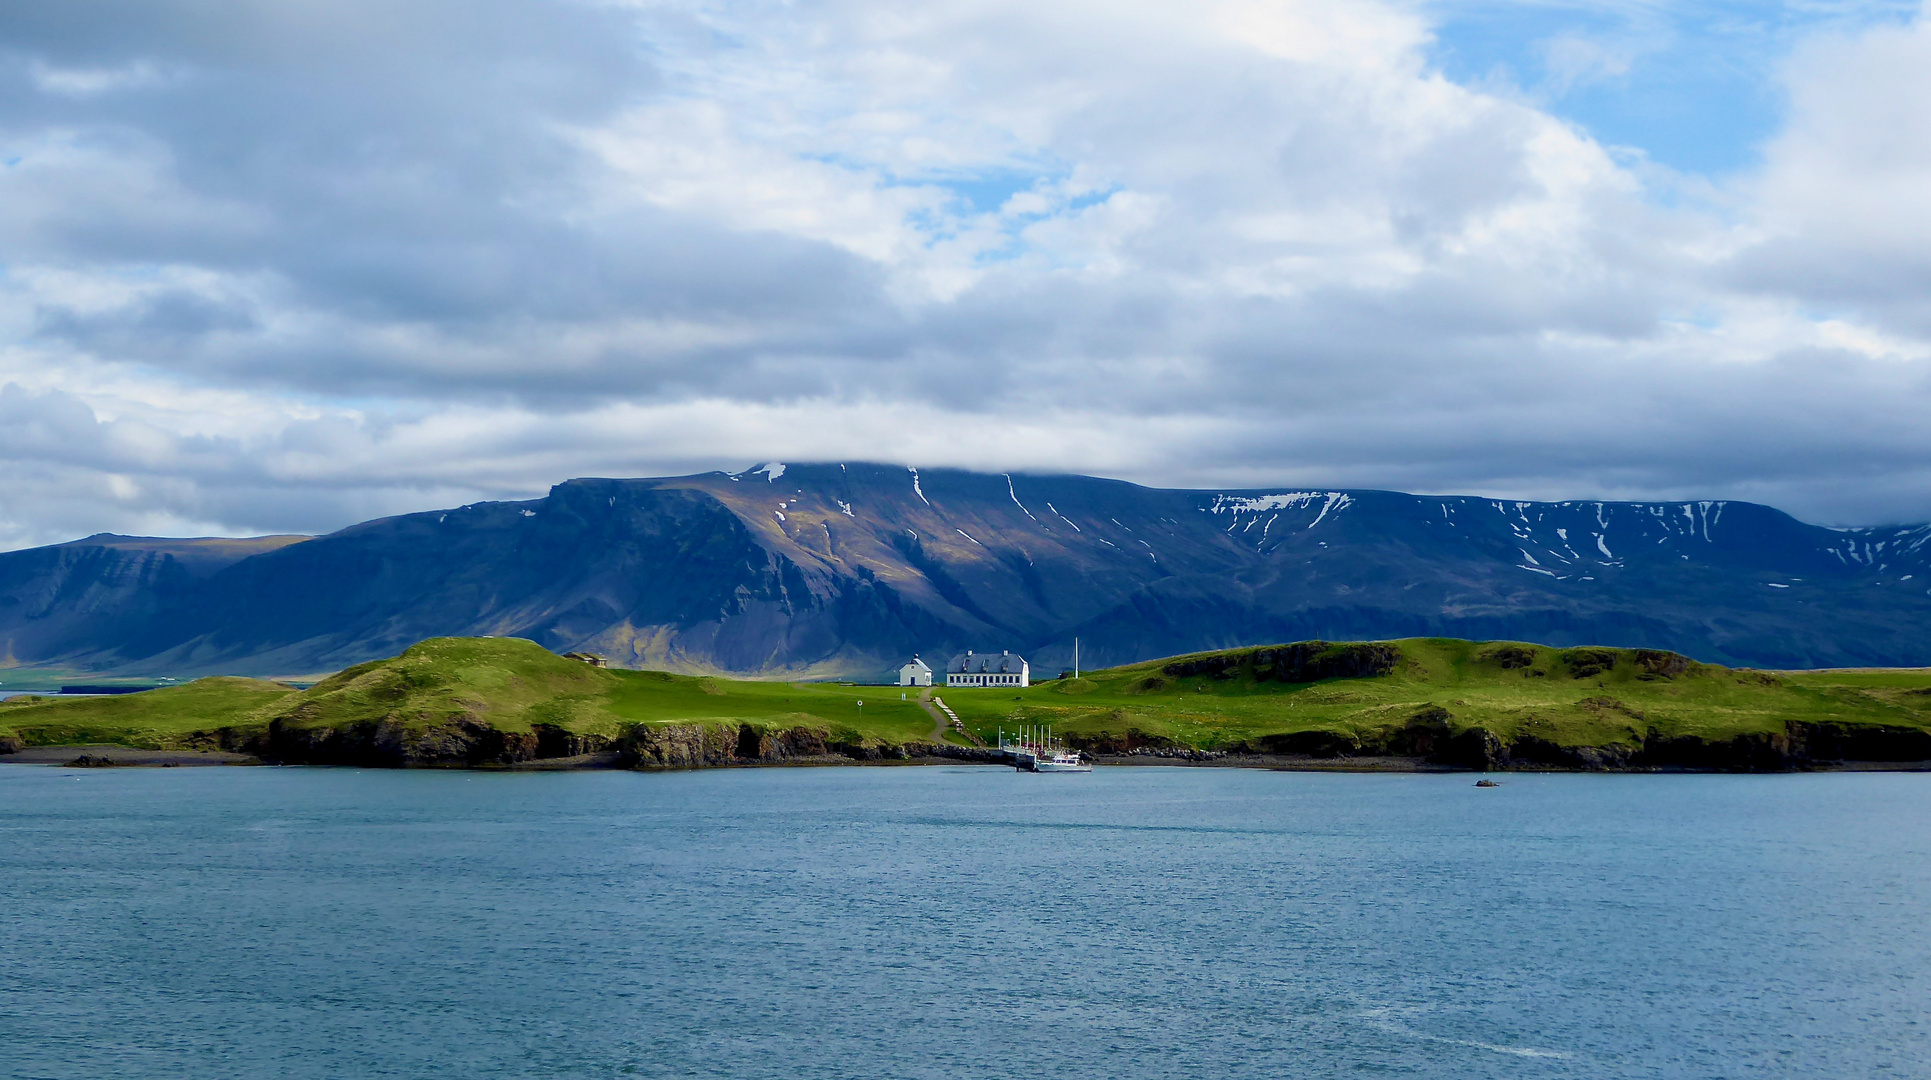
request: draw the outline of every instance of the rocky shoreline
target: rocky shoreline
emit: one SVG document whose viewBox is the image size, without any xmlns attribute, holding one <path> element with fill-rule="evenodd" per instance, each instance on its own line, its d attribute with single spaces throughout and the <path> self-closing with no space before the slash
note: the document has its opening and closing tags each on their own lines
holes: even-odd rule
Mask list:
<svg viewBox="0 0 1931 1080">
<path fill-rule="evenodd" d="M 1205 763 L 1221 759 L 1285 759 L 1297 767 L 1379 767 L 1368 762 L 1411 761 L 1430 766 L 1483 771 L 1557 770 L 1597 772 L 1679 770 L 1746 772 L 1785 772 L 1837 768 L 1854 763 L 1918 767 L 1931 760 L 1931 732 L 1911 727 L 1790 722 L 1781 731 L 1744 734 L 1716 741 L 1692 736 L 1667 736 L 1650 727 L 1639 742 L 1606 746 L 1564 746 L 1532 736 L 1507 737 L 1479 726 L 1452 730 L 1446 710 L 1431 707 L 1416 714 L 1403 725 L 1362 736 L 1319 730 L 1273 735 L 1214 751 L 1186 748 L 1137 736 L 1071 738 L 1069 744 L 1102 760 L 1153 758 L 1166 763 Z"/>
<path fill-rule="evenodd" d="M 221 729 L 192 735 L 176 748 L 156 750 L 92 746 L 0 748 L 1 760 L 21 763 L 152 766 L 261 764 L 537 770 L 617 769 L 670 770 L 734 767 L 875 764 L 1004 764 L 995 749 L 933 742 L 883 743 L 841 741 L 806 727 L 777 730 L 723 723 L 639 725 L 619 737 L 576 734 L 543 724 L 523 733 L 505 732 L 474 721 L 413 728 L 384 721 L 328 729 L 271 724 L 264 730 Z M 1653 731 L 1638 746 L 1564 747 L 1531 738 L 1506 739 L 1483 728 L 1450 731 L 1445 716 L 1425 712 L 1398 728 L 1364 740 L 1319 731 L 1270 736 L 1223 750 L 1201 750 L 1141 736 L 1070 738 L 1068 744 L 1106 765 L 1166 765 L 1351 772 L 1530 771 L 1643 772 L 1772 772 L 1862 770 L 1931 771 L 1931 734 L 1917 729 L 1792 723 L 1782 732 L 1745 735 L 1722 741 L 1662 737 Z"/>
<path fill-rule="evenodd" d="M 234 765 L 260 765 L 261 760 L 251 755 L 214 750 L 153 750 L 101 744 L 67 745 L 23 747 L 12 751 L 0 751 L 0 763 L 55 765 L 72 765 L 78 767 L 188 767 Z"/>
</svg>

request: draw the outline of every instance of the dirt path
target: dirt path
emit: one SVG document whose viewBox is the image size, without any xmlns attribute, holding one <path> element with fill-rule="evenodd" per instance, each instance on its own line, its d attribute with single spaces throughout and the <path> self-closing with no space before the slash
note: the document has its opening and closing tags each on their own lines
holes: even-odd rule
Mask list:
<svg viewBox="0 0 1931 1080">
<path fill-rule="evenodd" d="M 931 716 L 935 723 L 935 727 L 930 740 L 936 743 L 943 743 L 949 726 L 949 720 L 932 702 L 932 690 L 929 686 L 922 689 L 918 702 L 921 707 Z"/>
</svg>

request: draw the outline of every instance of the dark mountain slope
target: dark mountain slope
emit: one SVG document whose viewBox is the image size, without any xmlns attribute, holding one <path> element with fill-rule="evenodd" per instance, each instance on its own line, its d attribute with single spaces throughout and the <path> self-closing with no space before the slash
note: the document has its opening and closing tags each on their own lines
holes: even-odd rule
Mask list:
<svg viewBox="0 0 1931 1080">
<path fill-rule="evenodd" d="M 567 481 L 538 501 L 486 504 L 375 521 L 195 573 L 150 552 L 144 576 L 104 555 L 50 555 L 73 545 L 0 555 L 0 604 L 34 605 L 38 620 L 4 615 L 16 660 L 166 672 L 314 672 L 397 652 L 425 636 L 486 634 L 528 636 L 554 649 L 592 649 L 622 664 L 698 671 L 876 675 L 914 650 L 933 656 L 962 647 L 1026 649 L 1042 675 L 1068 661 L 1075 634 L 1090 665 L 1263 641 L 1439 635 L 1670 648 L 1713 662 L 1775 666 L 1931 664 L 1931 526 L 1836 531 L 1804 524 L 1767 507 L 1741 503 L 1532 503 L 1363 491 L 1176 491 L 1076 476 L 1037 477 L 835 463 L 661 479 Z"/>
<path fill-rule="evenodd" d="M 307 540 L 300 536 L 182 539 L 132 537 L 99 534 L 64 544 L 0 554 L 0 658 L 0 663 L 10 664 L 71 655 L 91 656 L 125 637 L 130 626 L 139 625 L 191 599 L 208 576 L 247 558 Z"/>
</svg>

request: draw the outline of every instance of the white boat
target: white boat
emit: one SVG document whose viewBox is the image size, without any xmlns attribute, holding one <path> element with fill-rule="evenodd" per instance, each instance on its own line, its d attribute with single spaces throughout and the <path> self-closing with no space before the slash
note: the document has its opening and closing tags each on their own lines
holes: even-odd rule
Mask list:
<svg viewBox="0 0 1931 1080">
<path fill-rule="evenodd" d="M 1041 772 L 1093 772 L 1093 765 L 1084 762 L 1077 751 L 1055 750 L 1032 758 L 1030 771 Z"/>
<path fill-rule="evenodd" d="M 1020 771 L 1045 772 L 1093 772 L 1093 766 L 1083 761 L 1079 753 L 1056 745 L 1050 728 L 1022 727 L 1017 739 L 1009 742 L 1003 729 L 999 732 L 999 750 Z"/>
</svg>

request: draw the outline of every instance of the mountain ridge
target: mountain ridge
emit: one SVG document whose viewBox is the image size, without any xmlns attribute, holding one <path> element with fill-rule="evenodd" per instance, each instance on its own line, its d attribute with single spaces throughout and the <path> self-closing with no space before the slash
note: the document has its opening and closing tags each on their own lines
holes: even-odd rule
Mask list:
<svg viewBox="0 0 1931 1080">
<path fill-rule="evenodd" d="M 622 666 L 787 677 L 879 676 L 906 656 L 968 647 L 1025 650 L 1042 676 L 1069 660 L 1073 636 L 1093 666 L 1264 641 L 1444 636 L 1673 649 L 1707 661 L 1781 668 L 1931 663 L 1931 524 L 1834 530 L 1746 501 L 1540 502 L 1350 489 L 1158 489 L 1098 478 L 847 463 L 770 465 L 736 473 L 563 481 L 538 500 L 490 502 L 366 521 L 322 537 L 252 541 L 153 541 L 105 536 L 0 555 L 0 639 L 15 663 L 133 672 L 316 673 L 394 653 L 427 636 L 487 634 L 528 637 L 554 649 L 602 651 Z"/>
</svg>

